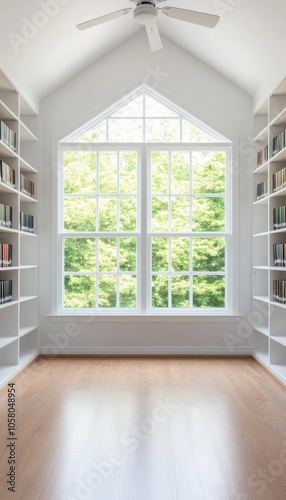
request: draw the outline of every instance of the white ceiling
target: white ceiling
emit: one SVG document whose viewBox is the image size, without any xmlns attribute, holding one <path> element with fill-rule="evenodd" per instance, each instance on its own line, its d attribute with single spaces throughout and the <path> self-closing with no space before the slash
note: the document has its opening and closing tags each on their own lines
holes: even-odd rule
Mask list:
<svg viewBox="0 0 286 500">
<path fill-rule="evenodd" d="M 133 21 L 133 13 L 83 32 L 76 29 L 76 24 L 132 5 L 129 0 L 0 0 L 0 65 L 37 103 L 66 81 L 133 35 L 142 28 Z M 279 82 L 286 73 L 285 55 L 286 51 L 286 0 L 168 0 L 160 6 L 173 6 L 214 13 L 221 15 L 220 23 L 212 30 L 158 15 L 158 25 L 161 33 L 228 78 L 252 96 L 255 103 L 263 99 Z M 23 29 L 28 20 L 33 32 L 23 33 Z M 44 5 L 54 9 L 43 17 Z M 43 22 L 43 27 L 35 27 L 36 22 Z"/>
</svg>

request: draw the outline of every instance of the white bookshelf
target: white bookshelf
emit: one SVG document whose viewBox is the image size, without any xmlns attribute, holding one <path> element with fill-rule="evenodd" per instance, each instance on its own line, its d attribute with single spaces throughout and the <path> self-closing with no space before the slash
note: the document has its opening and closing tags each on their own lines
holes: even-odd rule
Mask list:
<svg viewBox="0 0 286 500">
<path fill-rule="evenodd" d="M 0 73 L 0 119 L 17 134 L 17 150 L 13 151 L 0 139 L 0 159 L 15 170 L 16 187 L 14 188 L 0 180 L 0 204 L 12 206 L 12 227 L 8 228 L 0 225 L 0 243 L 7 243 L 12 245 L 12 267 L 0 267 L 0 280 L 12 280 L 12 290 L 13 300 L 0 305 L 0 388 L 28 363 L 38 355 L 38 303 L 37 299 L 38 289 L 38 249 L 37 226 L 37 166 L 38 160 L 37 123 L 38 125 L 37 114 L 25 100 L 1 70 Z M 35 226 L 35 233 L 30 234 L 20 230 L 20 210 L 34 216 Z M 20 178 L 22 173 L 35 183 L 35 199 L 21 192 Z"/>
<path fill-rule="evenodd" d="M 286 385 L 286 305 L 275 301 L 273 295 L 273 280 L 286 280 L 286 267 L 274 265 L 273 254 L 273 245 L 286 243 L 286 227 L 274 230 L 273 223 L 273 210 L 281 206 L 286 206 L 286 185 L 274 192 L 273 176 L 286 166 L 286 146 L 273 155 L 273 138 L 286 129 L 286 77 L 273 92 L 257 112 L 253 119 L 254 155 L 253 182 L 253 250 L 252 259 L 253 269 L 252 292 L 253 298 L 252 317 L 254 353 L 256 359 L 260 362 Z M 268 181 L 268 194 L 263 198 L 257 201 L 257 184 Z M 268 158 L 261 165 L 257 165 L 257 152 L 261 151 L 268 145 Z"/>
</svg>

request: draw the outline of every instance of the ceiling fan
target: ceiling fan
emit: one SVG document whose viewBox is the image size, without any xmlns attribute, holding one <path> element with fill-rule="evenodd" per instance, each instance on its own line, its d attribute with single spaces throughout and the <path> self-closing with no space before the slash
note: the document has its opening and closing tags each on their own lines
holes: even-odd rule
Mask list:
<svg viewBox="0 0 286 500">
<path fill-rule="evenodd" d="M 216 15 L 178 8 L 172 7 L 165 7 L 161 8 L 157 7 L 157 4 L 167 0 L 151 0 L 149 1 L 129 0 L 135 4 L 135 8 L 125 8 L 100 17 L 95 18 L 77 25 L 78 30 L 84 30 L 98 25 L 122 16 L 133 10 L 134 21 L 145 26 L 150 45 L 152 51 L 156 51 L 162 48 L 162 44 L 160 35 L 156 21 L 157 16 L 159 12 L 168 16 L 168 17 L 196 24 L 210 28 L 214 28 L 218 22 L 220 18 Z"/>
</svg>

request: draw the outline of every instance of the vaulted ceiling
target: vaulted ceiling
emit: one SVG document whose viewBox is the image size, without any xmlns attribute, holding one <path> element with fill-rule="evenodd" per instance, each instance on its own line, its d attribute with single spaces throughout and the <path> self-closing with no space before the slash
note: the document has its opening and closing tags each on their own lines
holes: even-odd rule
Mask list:
<svg viewBox="0 0 286 500">
<path fill-rule="evenodd" d="M 103 56 L 127 39 L 134 42 L 134 57 L 136 57 L 136 43 L 143 38 L 133 37 L 136 32 L 143 28 L 134 22 L 132 12 L 120 18 L 85 31 L 76 30 L 76 24 L 133 5 L 127 0 L 0 0 L 0 65 L 34 100 L 38 102 L 83 69 Z M 172 6 L 217 14 L 221 16 L 220 23 L 213 29 L 209 29 L 159 15 L 158 24 L 160 32 L 187 51 L 215 69 L 253 97 L 254 104 L 261 101 L 279 82 L 285 76 L 286 70 L 285 56 L 286 50 L 286 0 L 167 0 L 161 6 Z M 146 36 L 146 50 L 149 50 L 148 41 Z"/>
</svg>

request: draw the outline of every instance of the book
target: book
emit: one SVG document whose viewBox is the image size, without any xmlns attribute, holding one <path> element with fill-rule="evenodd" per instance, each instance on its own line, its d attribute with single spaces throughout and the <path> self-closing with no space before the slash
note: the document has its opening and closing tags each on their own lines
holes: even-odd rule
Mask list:
<svg viewBox="0 0 286 500">
<path fill-rule="evenodd" d="M 20 212 L 20 230 L 26 232 L 33 233 L 35 232 L 34 227 L 34 217 L 33 215 L 24 213 L 25 212 Z"/>
<path fill-rule="evenodd" d="M 21 174 L 20 177 L 20 191 L 26 195 L 32 197 L 30 198 L 35 198 L 35 184 L 32 180 L 25 176 L 26 175 Z"/>
<path fill-rule="evenodd" d="M 4 304 L 13 300 L 12 293 L 12 280 L 0 280 L 0 304 Z"/>
<path fill-rule="evenodd" d="M 10 244 L 4 243 L 0 243 L 0 267 L 11 267 L 12 265 L 12 245 Z"/>
<path fill-rule="evenodd" d="M 0 160 L 0 182 L 4 183 L 11 187 L 15 189 L 16 187 L 16 180 L 15 170 L 7 164 L 2 160 Z"/>
<path fill-rule="evenodd" d="M 1 204 L 0 205 L 0 226 L 6 227 L 7 228 L 11 228 L 12 226 L 12 207 L 7 205 Z"/>
<path fill-rule="evenodd" d="M 6 146 L 12 150 L 12 151 L 17 152 L 17 133 L 10 128 L 3 120 L 0 120 L 0 139 Z"/>
</svg>

